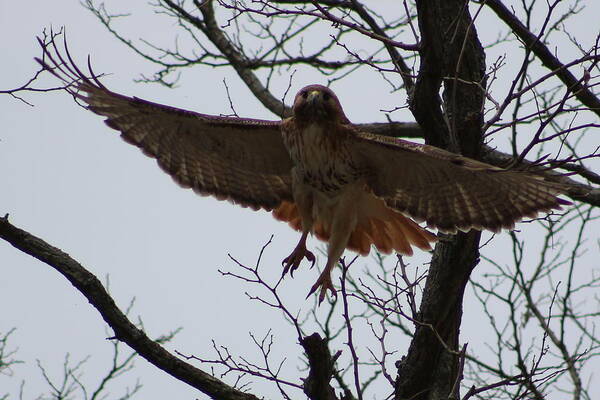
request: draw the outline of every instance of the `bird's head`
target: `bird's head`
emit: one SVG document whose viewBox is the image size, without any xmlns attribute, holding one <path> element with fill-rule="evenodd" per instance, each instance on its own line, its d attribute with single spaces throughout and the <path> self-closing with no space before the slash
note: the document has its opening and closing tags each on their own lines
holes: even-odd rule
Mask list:
<svg viewBox="0 0 600 400">
<path fill-rule="evenodd" d="M 331 89 L 321 85 L 314 84 L 305 87 L 300 90 L 295 97 L 293 108 L 293 114 L 296 119 L 305 122 L 309 122 L 326 121 L 340 123 L 348 123 L 349 121 L 345 115 L 338 99 Z"/>
</svg>

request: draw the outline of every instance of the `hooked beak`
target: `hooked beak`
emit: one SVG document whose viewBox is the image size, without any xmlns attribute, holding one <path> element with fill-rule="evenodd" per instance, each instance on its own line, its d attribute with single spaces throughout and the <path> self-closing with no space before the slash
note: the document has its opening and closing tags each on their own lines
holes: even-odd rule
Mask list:
<svg viewBox="0 0 600 400">
<path fill-rule="evenodd" d="M 313 90 L 308 93 L 306 100 L 306 102 L 311 104 L 312 105 L 313 105 L 319 101 L 320 95 L 320 91 L 316 90 Z"/>
</svg>

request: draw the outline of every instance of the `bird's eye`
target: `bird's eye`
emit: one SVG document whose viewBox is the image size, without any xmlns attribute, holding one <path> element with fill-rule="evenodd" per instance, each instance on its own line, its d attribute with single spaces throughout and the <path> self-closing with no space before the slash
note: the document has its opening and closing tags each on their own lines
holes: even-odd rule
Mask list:
<svg viewBox="0 0 600 400">
<path fill-rule="evenodd" d="M 307 98 L 308 94 L 308 93 L 309 92 L 306 91 L 302 92 L 302 96 L 305 100 Z"/>
<path fill-rule="evenodd" d="M 326 101 L 328 101 L 331 97 L 332 96 L 328 93 L 326 91 L 323 95 L 323 99 Z"/>
</svg>

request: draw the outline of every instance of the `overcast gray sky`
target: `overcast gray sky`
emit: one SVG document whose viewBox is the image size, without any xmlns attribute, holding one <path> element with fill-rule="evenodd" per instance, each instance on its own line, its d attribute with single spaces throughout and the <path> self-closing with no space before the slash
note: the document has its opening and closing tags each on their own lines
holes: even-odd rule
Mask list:
<svg viewBox="0 0 600 400">
<path fill-rule="evenodd" d="M 185 328 L 167 348 L 210 358 L 212 338 L 245 356 L 255 354 L 248 332 L 262 336 L 271 328 L 278 334 L 274 354 L 288 356 L 288 375 L 297 376 L 296 361 L 301 348 L 294 344 L 294 331 L 274 312 L 249 301 L 243 292 L 255 289 L 219 275 L 217 268 L 236 270 L 227 253 L 248 264 L 254 263 L 261 246 L 275 234 L 262 265 L 272 280 L 280 274 L 281 260 L 290 253 L 300 236 L 264 212 L 254 212 L 180 189 L 153 161 L 125 143 L 95 115 L 79 107 L 64 92 L 26 97 L 36 106 L 31 107 L 6 96 L 0 97 L 0 213 L 10 213 L 12 222 L 65 251 L 102 279 L 110 275 L 110 291 L 122 309 L 135 297 L 133 316 L 140 316 L 149 335 L 155 337 L 179 327 Z M 71 53 L 84 65 L 86 55 L 91 54 L 94 71 L 112 73 L 102 81 L 114 91 L 210 114 L 230 113 L 223 78 L 236 100 L 236 111 L 242 116 L 273 119 L 228 69 L 203 69 L 185 74 L 177 91 L 132 82 L 141 73 L 151 74 L 156 69 L 118 42 L 76 1 L 44 2 L 27 0 L 18 2 L 0 1 L 0 49 L 3 56 L 0 88 L 7 89 L 25 81 L 38 69 L 32 57 L 40 55 L 35 37 L 45 28 L 66 26 Z M 62 361 L 67 351 L 75 361 L 91 355 L 83 380 L 93 386 L 110 361 L 111 344 L 103 339 L 110 334 L 97 313 L 67 281 L 47 266 L 0 241 L 0 265 L 3 269 L 0 284 L 0 333 L 17 326 L 12 344 L 18 348 L 17 358 L 26 361 L 0 376 L 0 395 L 6 391 L 17 393 L 21 379 L 26 379 L 25 398 L 34 398 L 47 389 L 34 362 L 38 358 L 54 377 L 60 377 Z M 353 122 L 384 121 L 381 109 L 392 108 L 397 100 L 381 80 L 357 79 L 355 87 L 333 86 Z M 136 370 L 119 382 L 132 385 L 138 376 L 145 386 L 139 398 L 205 398 L 194 391 L 139 359 Z M 313 308 L 313 301 L 303 299 L 318 273 L 305 267 L 284 283 L 286 301 L 294 311 Z M 165 38 L 170 44 L 175 27 L 170 23 L 146 25 L 136 18 L 126 29 L 133 37 Z M 321 76 L 308 74 L 294 77 L 292 92 L 309 83 L 326 83 Z M 269 385 L 253 384 L 253 393 L 268 396 L 278 393 Z M 477 325 L 466 325 L 462 332 L 464 341 L 477 341 L 472 335 Z M 589 26 L 597 25 L 597 13 L 590 9 Z M 427 258 L 421 254 L 410 261 L 416 266 Z M 143 7 L 144 1 L 134 1 L 129 7 Z M 406 113 L 395 115 L 399 120 L 411 118 Z M 49 86 L 57 83 L 47 77 L 43 82 Z M 501 246 L 508 242 L 499 238 L 494 245 Z M 360 267 L 369 260 L 360 259 Z"/>
</svg>

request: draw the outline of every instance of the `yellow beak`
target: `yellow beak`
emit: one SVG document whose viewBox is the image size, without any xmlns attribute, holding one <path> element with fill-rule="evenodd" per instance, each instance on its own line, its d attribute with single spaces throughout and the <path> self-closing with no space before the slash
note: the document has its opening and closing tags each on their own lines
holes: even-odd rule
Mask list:
<svg viewBox="0 0 600 400">
<path fill-rule="evenodd" d="M 320 92 L 321 91 L 315 90 L 309 92 L 307 97 L 307 101 L 313 103 L 319 98 Z"/>
</svg>

